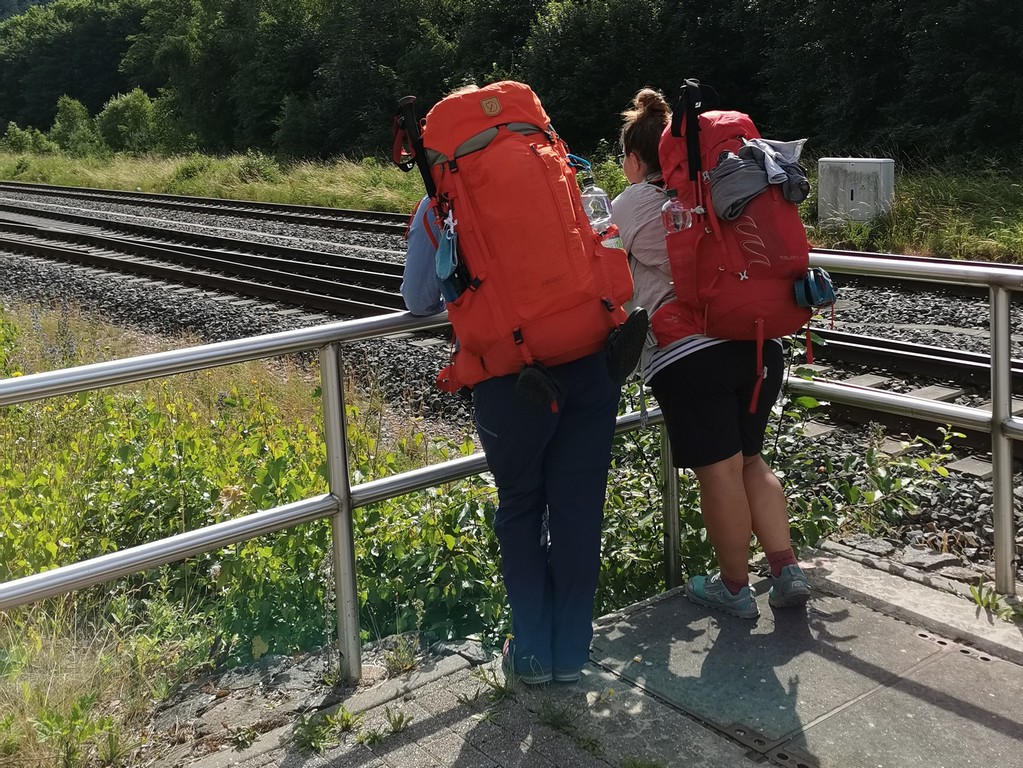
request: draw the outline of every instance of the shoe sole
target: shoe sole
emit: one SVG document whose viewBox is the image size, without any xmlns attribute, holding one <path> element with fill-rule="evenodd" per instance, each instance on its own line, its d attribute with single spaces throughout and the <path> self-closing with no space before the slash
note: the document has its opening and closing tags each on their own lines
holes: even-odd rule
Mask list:
<svg viewBox="0 0 1023 768">
<path fill-rule="evenodd" d="M 581 677 L 581 672 L 577 671 L 567 673 L 553 672 L 553 681 L 559 683 L 575 683 L 579 681 Z"/>
<path fill-rule="evenodd" d="M 804 590 L 797 590 L 783 597 L 777 597 L 773 594 L 769 595 L 769 603 L 771 607 L 778 608 L 782 608 L 797 607 L 805 605 L 809 598 L 810 594 L 809 589 L 805 588 Z"/>
<path fill-rule="evenodd" d="M 507 681 L 513 683 L 518 683 L 529 686 L 543 685 L 552 682 L 554 676 L 551 672 L 533 675 L 522 675 L 511 672 L 508 668 L 508 665 L 502 660 L 502 671 Z"/>
<path fill-rule="evenodd" d="M 748 619 L 757 619 L 760 615 L 759 609 L 754 602 L 752 609 L 745 611 L 738 611 L 720 603 L 704 599 L 692 592 L 687 583 L 685 591 L 686 598 L 696 604 L 725 612 L 725 613 L 739 618 Z"/>
</svg>

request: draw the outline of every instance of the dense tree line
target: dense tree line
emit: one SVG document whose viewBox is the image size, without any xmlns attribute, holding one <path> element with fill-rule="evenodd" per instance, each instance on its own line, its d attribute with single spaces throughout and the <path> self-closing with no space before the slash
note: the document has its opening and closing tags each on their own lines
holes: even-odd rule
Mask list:
<svg viewBox="0 0 1023 768">
<path fill-rule="evenodd" d="M 33 5 L 43 5 L 53 0 L 0 0 L 0 20 L 19 14 L 26 10 Z"/>
<path fill-rule="evenodd" d="M 615 139 L 619 114 L 639 86 L 654 85 L 672 96 L 684 76 L 696 77 L 717 87 L 721 106 L 750 112 L 766 134 L 779 137 L 809 136 L 815 153 L 865 154 L 875 152 L 922 158 L 1017 158 L 1023 127 L 1023 89 L 1017 88 L 1019 62 L 1023 59 L 1023 17 L 1009 0 L 921 0 L 842 2 L 835 0 L 727 0 L 715 4 L 680 0 L 132 0 L 59 0 L 31 8 L 0 23 L 0 126 L 52 132 L 62 96 L 96 116 L 138 88 L 133 104 L 146 105 L 152 124 L 143 131 L 151 149 L 222 151 L 252 149 L 306 158 L 383 151 L 388 144 L 390 120 L 397 97 L 412 93 L 426 106 L 457 85 L 509 77 L 530 82 L 540 95 L 559 130 L 576 149 L 593 151 Z M 28 0 L 0 0 L 0 9 L 24 7 Z M 68 136 L 50 138 L 65 147 Z"/>
</svg>

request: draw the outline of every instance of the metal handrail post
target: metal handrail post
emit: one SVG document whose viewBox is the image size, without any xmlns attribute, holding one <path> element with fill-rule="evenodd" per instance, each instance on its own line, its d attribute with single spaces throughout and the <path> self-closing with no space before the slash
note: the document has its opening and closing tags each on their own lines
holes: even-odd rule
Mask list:
<svg viewBox="0 0 1023 768">
<path fill-rule="evenodd" d="M 666 424 L 660 427 L 660 450 L 664 535 L 665 576 L 668 589 L 681 585 L 680 556 L 680 528 L 678 472 L 674 465 Z"/>
<path fill-rule="evenodd" d="M 1010 337 L 1011 331 L 1010 315 L 1011 299 L 1009 292 L 1004 287 L 992 285 L 990 292 L 991 409 L 992 416 L 991 435 L 992 470 L 995 583 L 996 592 L 1003 595 L 1015 595 L 1015 554 L 1012 478 L 1013 441 L 1004 430 L 1004 423 L 1011 419 L 1012 406 Z"/>
<path fill-rule="evenodd" d="M 332 550 L 338 634 L 339 670 L 341 678 L 348 682 L 357 682 L 362 675 L 359 611 L 355 558 L 355 537 L 349 463 L 340 346 L 337 342 L 321 348 L 319 356 L 329 491 L 338 501 L 337 511 L 331 516 Z"/>
</svg>

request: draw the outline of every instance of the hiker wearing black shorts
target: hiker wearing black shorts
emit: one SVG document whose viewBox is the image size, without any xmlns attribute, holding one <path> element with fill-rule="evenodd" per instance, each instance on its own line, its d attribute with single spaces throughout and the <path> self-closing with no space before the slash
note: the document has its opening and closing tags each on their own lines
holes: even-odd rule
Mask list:
<svg viewBox="0 0 1023 768">
<path fill-rule="evenodd" d="M 685 587 L 689 600 L 749 619 L 760 615 L 749 580 L 750 537 L 754 532 L 771 566 L 770 604 L 775 607 L 802 605 L 809 595 L 808 585 L 791 547 L 786 499 L 780 481 L 761 456 L 766 426 L 783 379 L 783 351 L 779 339 L 764 340 L 762 350 L 764 374 L 753 414 L 749 409 L 757 386 L 757 341 L 731 341 L 696 334 L 650 350 L 643 371 L 662 410 L 676 468 L 691 467 L 698 479 L 702 517 L 720 568 L 716 574 L 692 576 Z M 646 87 L 637 93 L 629 110 L 624 111 L 621 138 L 623 170 L 631 185 L 613 201 L 613 216 L 635 268 L 635 301 L 652 311 L 674 296 L 660 213 L 666 199 L 658 151 L 661 134 L 672 118 L 669 106 L 660 93 Z"/>
</svg>

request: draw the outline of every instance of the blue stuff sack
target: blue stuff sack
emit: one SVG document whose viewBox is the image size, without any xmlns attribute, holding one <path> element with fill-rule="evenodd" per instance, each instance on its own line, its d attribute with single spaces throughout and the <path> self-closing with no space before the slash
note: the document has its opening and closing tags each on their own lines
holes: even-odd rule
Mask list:
<svg viewBox="0 0 1023 768">
<path fill-rule="evenodd" d="M 818 308 L 833 305 L 836 300 L 836 296 L 833 284 L 829 274 L 823 268 L 813 267 L 808 270 L 806 277 L 795 283 L 795 296 L 797 304 L 804 307 Z"/>
<path fill-rule="evenodd" d="M 435 267 L 437 276 L 441 282 L 441 292 L 444 299 L 449 302 L 457 299 L 461 292 L 455 287 L 451 278 L 455 273 L 458 265 L 457 250 L 457 234 L 452 227 L 444 227 L 441 231 L 435 257 Z"/>
</svg>

